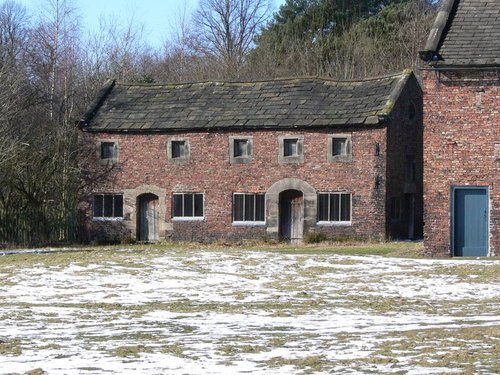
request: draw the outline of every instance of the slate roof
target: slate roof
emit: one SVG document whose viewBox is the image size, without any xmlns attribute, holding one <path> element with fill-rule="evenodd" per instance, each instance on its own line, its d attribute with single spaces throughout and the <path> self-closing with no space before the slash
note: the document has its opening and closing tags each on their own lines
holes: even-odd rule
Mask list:
<svg viewBox="0 0 500 375">
<path fill-rule="evenodd" d="M 105 86 L 92 107 L 80 123 L 80 128 L 85 131 L 120 132 L 124 131 L 139 132 L 216 129 L 233 128 L 245 129 L 256 128 L 292 128 L 361 125 L 374 126 L 381 123 L 389 113 L 408 79 L 413 73 L 407 71 L 401 74 L 360 81 L 348 81 L 342 82 L 318 78 L 303 78 L 281 79 L 269 81 L 240 83 L 230 82 L 212 82 L 177 84 L 151 85 L 118 83 L 114 81 Z"/>
<path fill-rule="evenodd" d="M 421 58 L 435 66 L 500 66 L 500 0 L 444 0 L 436 19 L 424 49 L 420 54 Z"/>
</svg>

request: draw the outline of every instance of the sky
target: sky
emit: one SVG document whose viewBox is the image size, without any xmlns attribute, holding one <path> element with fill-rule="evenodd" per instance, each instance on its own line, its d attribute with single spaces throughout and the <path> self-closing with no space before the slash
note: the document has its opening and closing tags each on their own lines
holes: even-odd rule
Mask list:
<svg viewBox="0 0 500 375">
<path fill-rule="evenodd" d="M 69 0 L 69 2 L 73 1 L 82 17 L 82 24 L 85 30 L 93 31 L 99 27 L 99 19 L 102 17 L 115 20 L 119 24 L 126 24 L 132 19 L 140 24 L 144 25 L 145 38 L 151 46 L 157 48 L 161 46 L 165 40 L 170 38 L 174 33 L 176 21 L 182 13 L 190 14 L 196 7 L 199 0 Z M 33 14 L 46 0 L 17 0 L 15 1 L 25 6 L 29 13 Z M 274 6 L 273 11 L 277 10 L 286 0 L 272 0 Z"/>
</svg>

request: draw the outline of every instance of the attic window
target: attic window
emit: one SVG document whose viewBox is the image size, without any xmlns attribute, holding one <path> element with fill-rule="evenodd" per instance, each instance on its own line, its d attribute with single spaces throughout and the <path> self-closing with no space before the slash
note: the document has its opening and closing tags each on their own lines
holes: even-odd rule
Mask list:
<svg viewBox="0 0 500 375">
<path fill-rule="evenodd" d="M 185 141 L 172 141 L 172 159 L 183 158 L 187 156 L 187 146 Z"/>
<path fill-rule="evenodd" d="M 115 140 L 100 140 L 97 145 L 97 157 L 101 164 L 105 164 L 106 165 L 111 163 L 112 164 L 117 162 L 119 153 L 118 150 L 118 142 Z"/>
<path fill-rule="evenodd" d="M 336 134 L 328 136 L 328 162 L 348 162 L 352 160 L 352 149 L 351 134 Z"/>
<path fill-rule="evenodd" d="M 253 141 L 253 137 L 249 136 L 247 137 L 229 137 L 229 143 L 230 163 L 235 164 L 250 163 L 252 159 Z"/>
<path fill-rule="evenodd" d="M 173 139 L 167 142 L 167 152 L 169 160 L 174 163 L 180 164 L 189 162 L 190 155 L 190 151 L 189 142 L 184 139 Z"/>
<path fill-rule="evenodd" d="M 303 136 L 280 136 L 279 139 L 279 163 L 303 163 L 304 161 L 303 147 L 304 141 Z"/>
</svg>

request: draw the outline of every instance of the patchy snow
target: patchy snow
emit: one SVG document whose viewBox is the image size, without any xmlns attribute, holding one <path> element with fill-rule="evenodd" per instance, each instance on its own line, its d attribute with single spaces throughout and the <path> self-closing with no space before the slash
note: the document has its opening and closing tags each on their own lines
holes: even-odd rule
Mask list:
<svg viewBox="0 0 500 375">
<path fill-rule="evenodd" d="M 371 256 L 362 257 L 321 254 L 288 254 L 258 251 L 154 251 L 150 253 L 127 251 L 117 252 L 110 260 L 73 263 L 63 266 L 27 265 L 15 270 L 0 264 L 0 343 L 19 342 L 20 353 L 0 352 L 0 374 L 21 373 L 40 367 L 49 374 L 170 374 L 253 374 L 406 372 L 410 374 L 461 373 L 460 368 L 444 367 L 439 364 L 422 366 L 415 358 L 426 350 L 426 345 L 434 345 L 436 356 L 444 356 L 451 350 L 488 350 L 489 346 L 471 339 L 457 347 L 442 347 L 438 341 L 386 353 L 381 351 L 384 345 L 396 345 L 407 340 L 406 334 L 446 329 L 450 331 L 470 327 L 491 327 L 497 331 L 500 324 L 500 283 L 473 273 L 462 277 L 454 268 L 470 266 L 474 269 L 499 269 L 500 260 L 458 260 L 400 259 Z M 479 361 L 474 369 L 485 374 L 489 371 Z M 374 357 L 386 358 L 391 361 L 376 361 Z M 488 341 L 498 340 L 493 332 Z M 51 257 L 50 253 L 30 256 Z"/>
</svg>

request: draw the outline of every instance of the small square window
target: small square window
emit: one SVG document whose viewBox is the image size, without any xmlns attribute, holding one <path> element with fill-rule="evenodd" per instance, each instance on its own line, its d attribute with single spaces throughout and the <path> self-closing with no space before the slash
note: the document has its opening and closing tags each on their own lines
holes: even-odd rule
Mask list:
<svg viewBox="0 0 500 375">
<path fill-rule="evenodd" d="M 113 140 L 100 140 L 97 145 L 97 156 L 100 163 L 104 165 L 112 164 L 118 162 L 118 145 L 117 141 Z"/>
<path fill-rule="evenodd" d="M 183 141 L 172 141 L 172 156 L 171 154 L 172 159 L 181 158 L 182 158 L 186 157 L 187 153 L 186 146 L 186 142 L 182 140 Z"/>
<path fill-rule="evenodd" d="M 182 139 L 173 139 L 167 142 L 167 152 L 168 158 L 172 163 L 179 164 L 189 163 L 190 153 L 190 149 L 188 140 Z"/>
<path fill-rule="evenodd" d="M 348 162 L 352 160 L 352 153 L 351 136 L 346 134 L 337 134 L 333 135 L 328 135 L 328 162 Z"/>
<path fill-rule="evenodd" d="M 280 136 L 279 139 L 279 163 L 304 163 L 304 155 L 303 150 L 304 140 L 303 136 Z"/>
<path fill-rule="evenodd" d="M 229 142 L 230 164 L 239 164 L 250 163 L 252 159 L 252 155 L 253 137 L 229 137 Z"/>
<path fill-rule="evenodd" d="M 283 154 L 285 157 L 296 156 L 298 155 L 298 139 L 284 139 L 284 152 Z"/>
<path fill-rule="evenodd" d="M 333 138 L 332 141 L 332 155 L 335 156 L 347 156 L 348 154 L 348 139 L 346 138 Z"/>
</svg>

